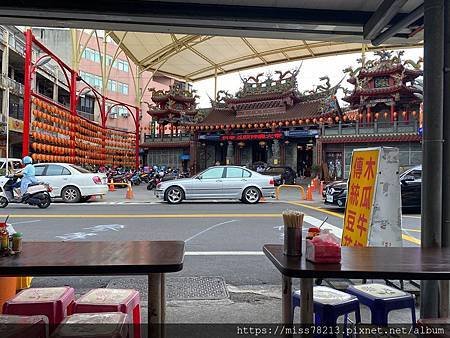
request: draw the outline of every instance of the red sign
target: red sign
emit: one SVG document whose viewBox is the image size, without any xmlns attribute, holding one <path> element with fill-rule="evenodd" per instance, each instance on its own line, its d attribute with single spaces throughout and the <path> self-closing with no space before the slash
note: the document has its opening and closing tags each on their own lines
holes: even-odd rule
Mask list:
<svg viewBox="0 0 450 338">
<path fill-rule="evenodd" d="M 249 134 L 227 135 L 221 135 L 220 138 L 221 141 L 240 141 L 257 140 L 261 140 L 280 139 L 284 137 L 283 133 L 279 132 L 275 132 L 277 133 L 263 133 Z"/>
</svg>

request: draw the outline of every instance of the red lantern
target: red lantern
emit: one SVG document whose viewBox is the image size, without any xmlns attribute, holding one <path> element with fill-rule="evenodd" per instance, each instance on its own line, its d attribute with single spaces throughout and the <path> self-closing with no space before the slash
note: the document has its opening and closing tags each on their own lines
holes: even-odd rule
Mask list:
<svg viewBox="0 0 450 338">
<path fill-rule="evenodd" d="M 378 119 L 380 114 L 378 112 L 376 113 L 375 114 L 375 119 Z"/>
<path fill-rule="evenodd" d="M 280 122 L 277 124 L 281 127 L 283 124 L 284 123 Z"/>
<path fill-rule="evenodd" d="M 387 118 L 388 116 L 388 112 L 384 112 L 383 116 L 385 117 L 383 118 Z"/>
<path fill-rule="evenodd" d="M 415 112 L 414 110 L 412 113 L 412 117 L 413 115 L 415 117 L 417 114 L 416 110 Z"/>
<path fill-rule="evenodd" d="M 290 122 L 292 123 L 291 124 L 294 126 L 298 123 L 294 120 Z"/>
<path fill-rule="evenodd" d="M 267 122 L 265 125 L 266 128 L 269 128 L 270 126 L 269 122 L 268 124 Z"/>
<path fill-rule="evenodd" d="M 271 125 L 273 126 L 271 127 L 273 127 L 277 126 L 276 125 L 275 121 L 274 123 L 273 121 Z"/>
<path fill-rule="evenodd" d="M 327 121 L 329 122 L 327 123 L 332 123 L 332 118 L 330 117 L 328 117 Z"/>
<path fill-rule="evenodd" d="M 289 124 L 289 121 L 285 121 L 285 125 L 288 126 L 289 126 L 290 122 Z"/>
<path fill-rule="evenodd" d="M 231 124 L 231 128 L 235 129 L 233 128 L 235 128 L 235 124 Z"/>
<path fill-rule="evenodd" d="M 323 121 L 323 118 L 319 118 L 319 122 L 322 123 L 323 123 L 324 119 Z"/>
<path fill-rule="evenodd" d="M 394 112 L 394 117 L 397 117 L 398 115 L 398 113 L 396 112 Z"/>
<path fill-rule="evenodd" d="M 316 122 L 317 124 L 317 119 L 315 117 L 313 120 L 314 125 Z"/>
<path fill-rule="evenodd" d="M 262 124 L 261 122 L 259 125 L 260 128 L 263 128 L 264 126 L 263 122 Z"/>
<path fill-rule="evenodd" d="M 306 124 L 309 124 L 310 123 L 310 119 L 306 119 L 305 123 L 306 121 Z"/>
<path fill-rule="evenodd" d="M 404 118 L 407 114 L 407 112 L 405 111 L 404 112 L 403 110 L 402 115 Z"/>
<path fill-rule="evenodd" d="M 337 122 L 339 122 L 339 117 L 337 115 L 335 118 L 336 123 Z"/>
<path fill-rule="evenodd" d="M 237 124 L 237 127 L 238 129 L 242 127 L 241 126 L 240 124 Z"/>
<path fill-rule="evenodd" d="M 304 121 L 300 119 L 299 122 L 300 125 L 302 125 Z"/>
</svg>

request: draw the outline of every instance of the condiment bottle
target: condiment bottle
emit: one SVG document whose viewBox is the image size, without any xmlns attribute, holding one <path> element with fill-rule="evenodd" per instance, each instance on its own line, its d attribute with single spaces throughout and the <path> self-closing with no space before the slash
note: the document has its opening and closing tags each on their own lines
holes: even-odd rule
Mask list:
<svg viewBox="0 0 450 338">
<path fill-rule="evenodd" d="M 19 252 L 23 251 L 22 250 L 23 236 L 23 234 L 18 232 L 14 234 L 13 233 L 12 247 L 12 251 Z"/>
<path fill-rule="evenodd" d="M 6 227 L 6 223 L 0 223 L 0 249 L 1 251 L 5 251 L 9 250 L 9 234 Z"/>
</svg>

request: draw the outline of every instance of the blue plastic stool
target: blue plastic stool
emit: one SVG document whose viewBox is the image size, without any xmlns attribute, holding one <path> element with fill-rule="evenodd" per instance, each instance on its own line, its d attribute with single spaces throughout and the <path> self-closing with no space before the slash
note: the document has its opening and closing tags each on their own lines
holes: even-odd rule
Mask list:
<svg viewBox="0 0 450 338">
<path fill-rule="evenodd" d="M 390 311 L 409 308 L 411 311 L 412 325 L 416 325 L 415 304 L 415 300 L 413 295 L 389 286 L 381 284 L 364 284 L 362 285 L 352 285 L 348 287 L 347 292 L 357 297 L 361 303 L 369 307 L 371 311 L 371 323 L 375 325 L 384 326 L 388 325 L 388 315 Z"/>
<path fill-rule="evenodd" d="M 344 321 L 344 327 L 348 321 L 348 315 L 353 312 L 355 313 L 355 320 L 357 324 L 361 322 L 360 308 L 358 299 L 354 296 L 344 292 L 325 286 L 315 286 L 313 290 L 314 312 L 314 321 L 316 325 L 336 325 L 339 317 L 343 315 L 345 316 Z M 294 313 L 295 308 L 300 306 L 300 291 L 295 291 L 292 296 L 292 305 L 293 303 L 292 312 Z"/>
</svg>

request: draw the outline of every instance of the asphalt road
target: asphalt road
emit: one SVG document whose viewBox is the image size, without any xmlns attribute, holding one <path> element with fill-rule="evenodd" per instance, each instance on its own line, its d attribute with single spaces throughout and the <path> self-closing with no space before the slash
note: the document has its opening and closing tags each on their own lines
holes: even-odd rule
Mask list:
<svg viewBox="0 0 450 338">
<path fill-rule="evenodd" d="M 25 241 L 96 240 L 115 241 L 126 240 L 186 240 L 186 257 L 183 271 L 178 276 L 222 276 L 229 285 L 272 285 L 280 283 L 280 276 L 261 252 L 264 243 L 282 243 L 282 223 L 281 212 L 287 208 L 303 211 L 307 215 L 306 222 L 318 226 L 326 216 L 328 220 L 324 226 L 339 234 L 342 228 L 342 210 L 316 205 L 308 205 L 296 202 L 283 202 L 271 201 L 254 205 L 248 205 L 236 202 L 213 202 L 185 202 L 176 206 L 158 202 L 146 203 L 119 204 L 97 203 L 70 205 L 56 203 L 46 210 L 20 205 L 10 205 L 7 209 L 1 210 L 0 214 L 10 214 L 10 221 L 16 230 L 24 233 Z M 417 246 L 420 242 L 420 215 L 403 215 L 404 246 Z"/>
</svg>

